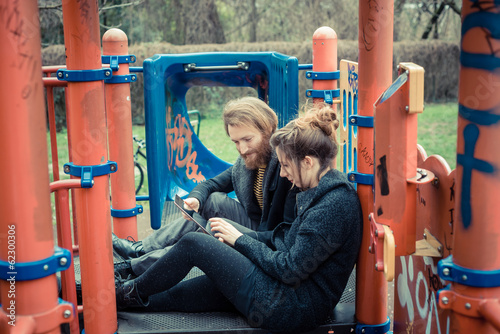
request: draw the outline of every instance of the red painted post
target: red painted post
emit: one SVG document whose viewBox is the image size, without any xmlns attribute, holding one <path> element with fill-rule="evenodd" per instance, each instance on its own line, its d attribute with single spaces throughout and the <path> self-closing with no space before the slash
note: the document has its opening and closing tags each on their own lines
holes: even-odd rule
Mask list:
<svg viewBox="0 0 500 334">
<path fill-rule="evenodd" d="M 112 204 L 113 209 L 122 210 L 134 209 L 136 214 L 139 208 L 136 208 L 135 191 L 134 163 L 133 158 L 132 121 L 130 91 L 130 80 L 126 83 L 105 83 L 106 105 L 106 110 L 108 130 L 109 146 L 109 159 L 118 163 L 118 172 L 111 174 L 111 182 Z M 111 56 L 128 56 L 128 40 L 126 35 L 121 29 L 110 29 L 103 35 L 103 54 Z M 137 240 L 137 215 L 132 215 L 134 216 L 121 218 L 117 217 L 113 217 L 113 228 L 114 232 L 118 237 L 123 238 L 130 236 Z M 125 76 L 129 75 L 129 63 L 121 63 L 117 71 L 112 72 L 114 76 Z"/>
<path fill-rule="evenodd" d="M 78 229 L 79 248 L 82 284 L 82 290 L 85 333 L 115 333 L 117 328 L 111 234 L 111 228 L 109 190 L 109 175 L 95 176 L 93 188 L 74 189 L 75 207 Z M 68 120 L 68 139 L 71 144 L 70 150 L 73 164 L 80 166 L 90 166 L 104 164 L 108 161 L 104 93 L 104 83 L 101 81 L 68 82 L 67 102 L 70 113 Z M 63 17 L 67 64 L 67 70 L 97 70 L 102 69 L 98 11 L 97 2 L 63 1 Z"/>
<path fill-rule="evenodd" d="M 337 34 L 332 28 L 324 26 L 317 29 L 313 35 L 313 49 L 312 56 L 313 58 L 312 63 L 314 72 L 330 72 L 337 71 L 338 67 L 337 56 Z M 332 90 L 337 89 L 337 80 L 315 80 L 314 74 L 312 75 L 313 85 L 313 90 Z M 323 98 L 313 98 L 314 103 L 323 103 Z M 335 103 L 332 108 L 336 109 Z"/>
<path fill-rule="evenodd" d="M 2 162 L 0 166 L 0 183 L 2 187 L 0 194 L 0 211 L 2 216 L 0 224 L 0 259 L 9 263 L 8 272 L 9 280 L 0 280 L 0 291 L 2 308 L 0 312 L 0 333 L 16 332 L 60 333 L 59 325 L 72 319 L 73 314 L 71 305 L 58 304 L 57 280 L 55 274 L 32 280 L 15 280 L 21 270 L 19 264 L 43 260 L 54 255 L 54 242 L 50 201 L 46 126 L 41 65 L 40 34 L 37 3 L 32 1 L 19 1 L 13 2 L 5 0 L 1 2 L 2 19 L 0 25 L 0 40 L 2 60 L 0 64 L 0 122 L 4 125 L 0 135 Z M 46 270 L 52 270 L 47 264 Z"/>
<path fill-rule="evenodd" d="M 500 316 L 498 302 L 500 298 L 500 284 L 498 278 L 494 279 L 486 277 L 500 271 L 500 258 L 499 254 L 500 238 L 500 207 L 497 202 L 500 197 L 500 152 L 497 147 L 500 140 L 500 97 L 498 93 L 500 80 L 499 57 L 495 50 L 499 47 L 498 33 L 498 14 L 500 7 L 499 1 L 463 1 L 462 10 L 462 29 L 459 82 L 459 113 L 457 131 L 457 156 L 455 204 L 456 217 L 454 234 L 453 265 L 449 270 L 450 276 L 455 276 L 455 271 L 461 267 L 467 270 L 458 275 L 456 281 L 451 283 L 451 289 L 440 293 L 438 306 L 452 310 L 450 318 L 450 332 L 471 333 L 497 333 L 500 326 Z M 490 286 L 481 285 L 471 277 L 469 270 L 480 277 Z M 446 279 L 446 273 L 442 269 L 440 277 Z"/>
<path fill-rule="evenodd" d="M 358 42 L 359 46 L 358 93 L 358 115 L 363 116 L 373 116 L 374 104 L 378 98 L 392 83 L 393 27 L 393 0 L 383 0 L 375 2 L 367 0 L 359 0 L 359 27 Z M 359 322 L 365 324 L 381 324 L 387 322 L 387 283 L 382 272 L 375 272 L 375 257 L 368 252 L 370 241 L 370 223 L 368 219 L 369 212 L 374 212 L 374 204 L 372 185 L 358 184 L 358 193 L 361 202 L 364 218 L 362 245 L 357 265 L 356 294 L 356 315 Z M 374 155 L 373 128 L 358 127 L 358 172 L 365 174 L 374 174 Z"/>
</svg>

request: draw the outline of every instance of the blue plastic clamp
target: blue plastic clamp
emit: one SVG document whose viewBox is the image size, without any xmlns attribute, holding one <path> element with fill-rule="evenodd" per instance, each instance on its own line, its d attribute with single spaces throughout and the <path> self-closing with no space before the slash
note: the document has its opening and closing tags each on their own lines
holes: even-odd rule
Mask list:
<svg viewBox="0 0 500 334">
<path fill-rule="evenodd" d="M 57 72 L 57 77 L 59 81 L 77 82 L 100 81 L 112 77 L 112 70 L 107 68 L 102 69 L 88 70 L 75 70 L 59 69 Z"/>
<path fill-rule="evenodd" d="M 53 255 L 47 258 L 41 260 L 29 262 L 12 262 L 0 261 L 0 279 L 11 281 L 25 281 L 43 278 L 61 271 L 68 269 L 71 263 L 71 255 L 70 251 L 56 246 Z"/>
<path fill-rule="evenodd" d="M 64 165 L 64 172 L 67 174 L 79 177 L 81 178 L 81 184 L 82 188 L 91 188 L 93 185 L 93 176 L 99 176 L 109 174 L 117 171 L 117 163 L 112 161 L 108 161 L 107 163 L 99 165 L 87 166 L 81 166 L 75 165 L 71 162 Z"/>
<path fill-rule="evenodd" d="M 119 218 L 123 218 L 132 217 L 142 213 L 143 211 L 143 206 L 141 205 L 136 205 L 136 207 L 135 208 L 122 210 L 116 209 L 111 208 L 111 216 L 114 217 Z"/>
<path fill-rule="evenodd" d="M 364 174 L 356 172 L 350 172 L 349 171 L 348 176 L 349 181 L 360 184 L 369 185 L 373 185 L 374 183 L 374 178 L 373 174 Z"/>
<path fill-rule="evenodd" d="M 110 69 L 111 67 L 112 71 L 117 71 L 119 68 L 119 64 L 128 63 L 135 63 L 136 59 L 136 55 L 103 55 L 102 54 L 101 59 L 102 64 L 110 64 Z"/>
<path fill-rule="evenodd" d="M 316 80 L 336 80 L 340 79 L 340 71 L 325 72 L 307 71 L 306 73 L 306 77 L 307 79 Z"/>
<path fill-rule="evenodd" d="M 104 79 L 105 83 L 111 84 L 128 83 L 137 81 L 137 75 L 133 74 L 129 74 L 125 75 L 115 75 L 108 79 Z"/>
<path fill-rule="evenodd" d="M 438 274 L 441 279 L 457 283 L 468 286 L 477 287 L 485 287 L 489 288 L 494 287 L 500 287 L 500 270 L 476 270 L 462 267 L 455 264 L 454 265 L 452 255 L 438 262 Z"/>
<path fill-rule="evenodd" d="M 366 127 L 373 128 L 374 124 L 374 118 L 371 116 L 366 116 L 353 115 L 349 116 L 349 123 L 351 126 Z"/>
<path fill-rule="evenodd" d="M 329 90 L 318 90 L 308 89 L 310 90 L 306 90 L 306 97 L 311 98 L 323 98 L 325 102 L 325 103 L 332 104 L 333 102 L 333 98 L 339 97 L 340 95 L 340 91 L 339 89 Z"/>
<path fill-rule="evenodd" d="M 390 321 L 389 317 L 388 317 L 386 322 L 381 324 L 375 325 L 370 325 L 358 323 L 356 327 L 356 334 L 383 334 L 387 333 L 390 329 Z"/>
</svg>

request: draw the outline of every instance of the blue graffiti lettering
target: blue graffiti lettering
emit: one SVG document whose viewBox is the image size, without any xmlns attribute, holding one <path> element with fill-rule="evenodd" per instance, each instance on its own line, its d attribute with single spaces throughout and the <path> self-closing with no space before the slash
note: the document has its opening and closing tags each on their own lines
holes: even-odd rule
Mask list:
<svg viewBox="0 0 500 334">
<path fill-rule="evenodd" d="M 467 230 L 471 223 L 472 213 L 470 199 L 471 201 L 471 185 L 472 173 L 474 169 L 486 173 L 492 173 L 495 171 L 495 167 L 488 162 L 474 158 L 475 147 L 479 136 L 479 129 L 477 125 L 473 124 L 468 124 L 464 130 L 464 154 L 457 154 L 457 163 L 463 166 L 461 201 L 460 205 L 463 225 Z"/>
<path fill-rule="evenodd" d="M 478 27 L 484 28 L 488 30 L 493 38 L 500 39 L 500 26 L 498 23 L 500 19 L 500 14 L 488 12 L 476 12 L 465 17 L 462 26 L 462 38 L 471 29 Z M 481 54 L 465 52 L 462 47 L 462 50 L 460 56 L 460 61 L 462 66 L 467 67 L 478 68 L 492 71 L 500 67 L 500 59 L 493 54 Z"/>
<path fill-rule="evenodd" d="M 475 123 L 479 125 L 485 125 L 489 126 L 500 122 L 500 115 L 493 114 L 493 109 L 485 110 L 483 111 L 469 108 L 461 104 L 459 106 L 459 115 L 465 119 L 471 122 Z"/>
</svg>

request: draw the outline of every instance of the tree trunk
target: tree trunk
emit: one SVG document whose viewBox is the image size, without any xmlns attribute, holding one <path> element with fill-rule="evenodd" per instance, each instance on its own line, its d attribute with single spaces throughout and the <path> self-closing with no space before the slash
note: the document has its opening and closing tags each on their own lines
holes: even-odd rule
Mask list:
<svg viewBox="0 0 500 334">
<path fill-rule="evenodd" d="M 225 43 L 225 38 L 223 29 L 218 16 L 215 0 L 187 0 L 182 2 L 183 9 L 184 39 L 185 44 L 221 43 Z"/>
</svg>

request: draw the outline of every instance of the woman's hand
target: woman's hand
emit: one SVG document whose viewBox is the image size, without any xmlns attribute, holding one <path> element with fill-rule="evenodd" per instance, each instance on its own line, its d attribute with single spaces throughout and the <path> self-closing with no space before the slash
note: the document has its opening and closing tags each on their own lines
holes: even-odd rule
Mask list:
<svg viewBox="0 0 500 334">
<path fill-rule="evenodd" d="M 235 227 L 224 220 L 220 218 L 211 218 L 209 220 L 211 225 L 211 229 L 214 233 L 214 236 L 218 238 L 220 241 L 225 243 L 231 246 L 234 246 L 235 242 L 239 237 L 243 235 L 240 231 L 238 231 Z"/>
</svg>

